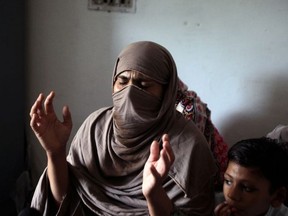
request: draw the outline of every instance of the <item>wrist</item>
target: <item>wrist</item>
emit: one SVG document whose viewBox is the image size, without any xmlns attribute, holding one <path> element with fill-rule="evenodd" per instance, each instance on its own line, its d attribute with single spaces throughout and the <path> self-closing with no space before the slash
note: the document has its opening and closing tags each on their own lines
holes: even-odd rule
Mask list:
<svg viewBox="0 0 288 216">
<path fill-rule="evenodd" d="M 144 195 L 146 199 L 148 206 L 150 214 L 151 215 L 155 216 L 156 215 L 171 215 L 171 214 L 173 211 L 173 204 L 166 192 L 162 187 L 159 188 L 152 191 L 151 192 L 151 193 Z"/>
<path fill-rule="evenodd" d="M 66 161 L 66 148 L 59 148 L 59 149 L 51 151 L 52 150 L 46 151 L 46 153 L 48 160 L 52 160 L 54 161 L 61 160 L 65 159 Z"/>
</svg>

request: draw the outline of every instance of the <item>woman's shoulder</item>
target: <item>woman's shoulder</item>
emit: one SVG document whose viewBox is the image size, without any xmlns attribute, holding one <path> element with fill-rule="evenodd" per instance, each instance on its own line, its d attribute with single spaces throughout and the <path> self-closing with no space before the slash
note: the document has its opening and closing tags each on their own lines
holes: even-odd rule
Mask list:
<svg viewBox="0 0 288 216">
<path fill-rule="evenodd" d="M 108 122 L 112 115 L 112 107 L 104 107 L 95 111 L 88 115 L 79 128 L 77 132 L 77 134 L 82 133 L 85 131 L 89 130 L 95 125 L 102 122 Z"/>
<path fill-rule="evenodd" d="M 206 141 L 204 135 L 199 129 L 195 123 L 191 120 L 187 120 L 181 113 L 176 113 L 176 120 L 173 125 L 173 128 L 178 128 L 177 134 L 182 135 L 178 137 L 181 138 L 179 139 L 183 138 L 187 140 L 188 139 L 196 140 L 202 143 L 202 142 L 206 143 Z"/>
<path fill-rule="evenodd" d="M 102 107 L 104 108 L 99 108 L 101 109 L 96 110 L 88 115 L 85 120 L 84 123 L 92 122 L 98 119 L 104 118 L 111 115 L 112 111 L 112 107 Z"/>
</svg>

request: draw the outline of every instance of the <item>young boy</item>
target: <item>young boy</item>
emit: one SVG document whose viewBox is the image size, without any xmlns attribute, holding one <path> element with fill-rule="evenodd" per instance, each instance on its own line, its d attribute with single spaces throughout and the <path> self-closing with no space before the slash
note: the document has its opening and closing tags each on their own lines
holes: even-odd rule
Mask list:
<svg viewBox="0 0 288 216">
<path fill-rule="evenodd" d="M 223 193 L 225 198 L 225 201 L 217 206 L 214 212 L 216 216 L 224 216 L 228 215 L 239 216 L 281 216 L 288 215 L 288 208 L 284 204 L 287 192 L 288 180 L 288 152 L 287 147 L 288 143 L 280 143 L 273 139 L 262 137 L 264 138 L 259 138 L 243 140 L 237 143 L 231 147 L 228 153 L 228 158 L 229 162 L 224 177 Z"/>
</svg>

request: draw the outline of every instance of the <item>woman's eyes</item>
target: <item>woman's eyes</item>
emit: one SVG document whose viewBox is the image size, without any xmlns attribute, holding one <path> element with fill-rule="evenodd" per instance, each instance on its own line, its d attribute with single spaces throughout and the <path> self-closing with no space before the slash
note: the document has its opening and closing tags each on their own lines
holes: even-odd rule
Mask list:
<svg viewBox="0 0 288 216">
<path fill-rule="evenodd" d="M 118 78 L 117 81 L 117 83 L 121 85 L 125 85 L 128 84 L 129 80 L 129 79 L 122 78 Z"/>
<path fill-rule="evenodd" d="M 142 89 L 146 89 L 150 87 L 151 87 L 152 84 L 151 83 L 153 82 L 149 81 L 139 81 L 134 84 L 135 85 Z M 122 86 L 124 86 L 128 85 L 129 81 L 129 79 L 122 78 L 118 78 L 117 83 Z"/>
</svg>

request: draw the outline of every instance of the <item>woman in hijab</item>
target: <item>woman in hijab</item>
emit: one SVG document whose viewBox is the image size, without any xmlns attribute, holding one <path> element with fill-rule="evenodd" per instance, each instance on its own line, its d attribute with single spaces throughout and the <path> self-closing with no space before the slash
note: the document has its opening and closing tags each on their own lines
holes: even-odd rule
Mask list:
<svg viewBox="0 0 288 216">
<path fill-rule="evenodd" d="M 120 53 L 115 64 L 113 76 L 113 106 L 100 109 L 91 114 L 80 127 L 73 140 L 67 158 L 65 148 L 71 132 L 72 124 L 71 116 L 67 105 L 63 109 L 63 123 L 58 120 L 53 108 L 53 99 L 56 93 L 52 92 L 45 98 L 41 93 L 30 110 L 31 126 L 36 135 L 47 154 L 47 167 L 40 178 L 33 197 L 31 207 L 36 209 L 44 215 L 162 215 L 211 215 L 214 207 L 213 179 L 216 173 L 215 162 L 204 137 L 191 120 L 187 121 L 175 108 L 178 78 L 175 63 L 170 53 L 162 46 L 153 42 L 145 41 L 139 41 L 131 44 Z"/>
</svg>

